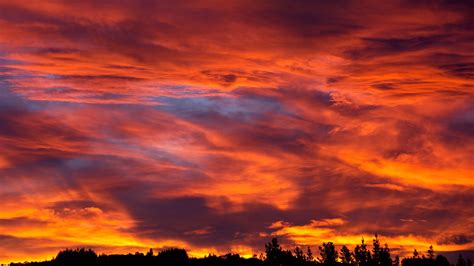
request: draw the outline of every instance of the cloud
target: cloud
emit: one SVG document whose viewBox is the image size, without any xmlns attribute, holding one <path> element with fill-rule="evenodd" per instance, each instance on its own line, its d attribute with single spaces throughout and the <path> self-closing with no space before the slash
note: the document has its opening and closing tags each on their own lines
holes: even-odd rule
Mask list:
<svg viewBox="0 0 474 266">
<path fill-rule="evenodd" d="M 471 241 L 473 240 L 469 237 L 465 235 L 452 235 L 454 236 L 447 237 L 443 239 L 440 243 L 445 244 L 465 244 L 473 242 Z"/>
<path fill-rule="evenodd" d="M 4 227 L 13 226 L 27 227 L 38 226 L 46 226 L 48 222 L 36 219 L 31 219 L 27 217 L 16 217 L 12 218 L 8 218 L 0 219 L 0 226 L 6 226 Z"/>
<path fill-rule="evenodd" d="M 219 5 L 206 1 L 126 1 L 57 2 L 32 3 L 24 1 L 0 2 L 0 100 L 0 235 L 0 251 L 15 246 L 20 251 L 0 260 L 48 259 L 60 248 L 85 246 L 112 253 L 176 246 L 188 248 L 193 255 L 242 251 L 247 255 L 258 253 L 270 237 L 279 236 L 285 246 L 301 244 L 318 245 L 324 241 L 353 245 L 378 233 L 401 254 L 415 248 L 422 250 L 435 243 L 440 252 L 474 248 L 470 233 L 474 228 L 472 209 L 466 207 L 473 201 L 472 88 L 472 5 L 467 1 L 387 1 L 378 5 L 357 1 L 236 1 Z"/>
</svg>

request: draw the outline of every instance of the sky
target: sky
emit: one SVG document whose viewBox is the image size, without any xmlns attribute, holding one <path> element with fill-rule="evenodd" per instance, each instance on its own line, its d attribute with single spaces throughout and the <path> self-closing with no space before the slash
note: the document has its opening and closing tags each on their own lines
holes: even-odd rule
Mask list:
<svg viewBox="0 0 474 266">
<path fill-rule="evenodd" d="M 394 253 L 405 254 L 416 248 L 423 252 L 432 244 L 436 251 L 474 250 L 474 2 L 444 0 L 400 1 L 312 0 L 160 1 L 136 0 L 68 1 L 64 0 L 0 1 L 0 262 L 51 259 L 61 248 L 88 247 L 104 253 L 123 253 L 170 247 L 185 247 L 192 256 L 236 252 L 249 256 L 262 252 L 264 243 L 277 236 L 286 247 L 311 245 L 315 251 L 322 241 L 351 246 L 378 233 L 383 243 L 388 242 Z"/>
</svg>

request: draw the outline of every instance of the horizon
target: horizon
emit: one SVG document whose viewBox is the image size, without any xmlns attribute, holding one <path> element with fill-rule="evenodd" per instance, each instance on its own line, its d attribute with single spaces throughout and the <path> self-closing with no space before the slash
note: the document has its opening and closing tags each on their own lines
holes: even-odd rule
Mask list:
<svg viewBox="0 0 474 266">
<path fill-rule="evenodd" d="M 243 255 L 231 252 L 224 254 L 219 254 L 211 253 L 194 256 L 185 249 L 178 247 L 166 247 L 156 250 L 149 248 L 146 253 L 138 251 L 119 254 L 115 253 L 108 254 L 104 253 L 96 253 L 93 248 L 84 247 L 68 248 L 60 251 L 53 257 L 49 260 L 33 261 L 11 262 L 8 264 L 0 264 L 1 265 L 23 264 L 34 263 L 39 263 L 57 260 L 61 255 L 61 253 L 70 253 L 91 252 L 98 257 L 131 256 L 140 257 L 144 256 L 149 257 L 160 256 L 160 254 L 176 251 L 180 252 L 182 250 L 187 253 L 186 258 L 199 260 L 213 257 L 224 258 L 230 255 L 232 256 L 236 255 L 241 258 L 246 259 L 255 259 L 272 264 L 271 262 L 267 261 L 268 253 L 267 245 L 271 244 L 274 239 L 278 242 L 277 238 L 274 238 L 265 244 L 264 251 L 250 255 Z M 383 243 L 377 234 L 370 241 L 366 242 L 368 251 L 374 257 L 375 247 L 375 240 L 378 240 L 378 244 L 382 247 L 388 248 L 390 262 L 390 266 L 403 266 L 405 259 L 412 259 L 417 258 L 423 260 L 444 257 L 448 260 L 450 264 L 460 266 L 459 261 L 460 255 L 467 264 L 464 266 L 473 266 L 472 259 L 474 256 L 474 251 L 470 250 L 465 251 L 447 252 L 437 252 L 432 245 L 425 251 L 415 249 L 410 253 L 398 253 L 393 254 L 393 251 L 387 243 Z M 303 255 L 303 260 L 325 265 L 328 264 L 323 255 L 323 247 L 327 244 L 323 242 L 321 245 L 314 245 L 289 247 L 283 245 L 277 244 L 283 252 L 288 252 L 297 258 L 298 254 L 296 249 L 300 249 Z M 365 242 L 363 237 L 360 243 L 354 246 L 340 245 L 335 245 L 330 241 L 326 243 L 332 245 L 336 248 L 336 263 L 343 263 L 343 266 L 359 265 L 357 261 L 349 265 L 344 265 L 343 257 L 345 256 L 342 249 L 347 248 L 351 255 L 350 260 L 357 260 L 356 249 L 360 247 Z M 67 259 L 62 263 L 68 263 Z M 314 257 L 312 251 L 313 247 L 314 248 Z M 381 265 L 386 265 L 383 261 Z M 169 263 L 174 264 L 171 260 Z M 298 263 L 298 259 L 294 262 Z"/>
<path fill-rule="evenodd" d="M 448 255 L 461 251 L 474 252 L 474 29 L 474 1 L 452 0 L 361 0 L 310 1 L 276 0 L 195 1 L 113 0 L 70 1 L 62 0 L 0 1 L 0 262 L 50 259 L 60 250 L 89 246 L 99 253 L 146 252 L 149 248 L 182 247 L 192 255 L 238 253 L 246 257 L 257 253 L 270 238 L 277 237 L 285 247 L 315 245 L 332 240 L 336 246 L 356 246 L 362 237 L 379 236 L 393 247 L 393 253 L 410 254 L 414 249 L 425 250 L 431 245 Z"/>
</svg>

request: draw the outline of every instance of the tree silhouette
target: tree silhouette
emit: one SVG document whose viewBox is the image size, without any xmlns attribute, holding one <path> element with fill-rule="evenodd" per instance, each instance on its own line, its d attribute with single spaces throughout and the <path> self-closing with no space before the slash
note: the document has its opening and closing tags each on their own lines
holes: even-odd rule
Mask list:
<svg viewBox="0 0 474 266">
<path fill-rule="evenodd" d="M 380 245 L 380 242 L 377 234 L 375 234 L 375 238 L 373 240 L 372 257 L 372 261 L 373 265 L 378 266 L 382 265 L 381 264 L 381 261 L 380 256 L 381 258 L 382 249 Z"/>
<path fill-rule="evenodd" d="M 313 254 L 310 246 L 307 247 L 306 257 L 307 261 L 311 261 L 310 262 L 314 260 Z"/>
<path fill-rule="evenodd" d="M 414 249 L 413 254 L 413 258 L 418 258 L 419 254 L 417 250 L 418 249 Z"/>
<path fill-rule="evenodd" d="M 367 246 L 365 243 L 364 239 L 362 237 L 361 244 L 362 245 L 357 245 L 354 250 L 354 254 L 355 262 L 357 266 L 366 266 L 370 264 L 371 260 L 371 256 L 370 252 L 367 248 Z"/>
<path fill-rule="evenodd" d="M 281 261 L 283 256 L 283 252 L 281 247 L 278 242 L 278 238 L 272 238 L 272 240 L 266 244 L 265 245 L 265 251 L 266 257 L 265 261 L 272 265 L 278 265 Z"/>
<path fill-rule="evenodd" d="M 298 260 L 303 261 L 307 260 L 306 259 L 306 257 L 302 249 L 298 246 L 294 249 L 295 258 Z"/>
<path fill-rule="evenodd" d="M 82 248 L 83 249 L 77 249 L 73 250 L 67 249 L 63 251 L 60 251 L 54 260 L 55 264 L 60 265 L 82 266 L 83 265 L 97 265 L 97 261 L 98 257 L 94 251 L 90 249 L 86 249 Z"/>
<path fill-rule="evenodd" d="M 344 245 L 341 249 L 340 252 L 340 261 L 345 265 L 352 265 L 354 262 L 354 260 L 352 252 Z"/>
<path fill-rule="evenodd" d="M 168 248 L 170 249 L 165 249 L 159 252 L 157 256 L 157 261 L 166 265 L 184 265 L 188 264 L 188 256 L 186 250 L 177 248 Z"/>
<path fill-rule="evenodd" d="M 396 256 L 395 257 L 392 263 L 393 266 L 399 266 L 400 264 L 400 259 L 398 255 Z"/>
<path fill-rule="evenodd" d="M 429 259 L 433 260 L 435 256 L 434 250 L 432 245 L 431 244 L 427 252 L 428 256 L 428 260 Z"/>
<path fill-rule="evenodd" d="M 321 258 L 318 260 L 322 263 L 326 265 L 335 265 L 337 260 L 338 254 L 333 243 L 331 242 L 327 242 L 329 243 L 323 243 L 322 246 L 319 246 L 320 254 Z"/>
<path fill-rule="evenodd" d="M 154 253 L 152 248 L 150 248 L 146 255 L 148 257 L 153 257 Z"/>
<path fill-rule="evenodd" d="M 386 242 L 384 246 L 381 250 L 379 255 L 380 265 L 383 266 L 390 266 L 392 265 L 392 261 L 391 257 L 390 250 L 387 243 Z"/>
<path fill-rule="evenodd" d="M 466 266 L 466 262 L 463 257 L 462 254 L 459 254 L 458 259 L 456 265 L 457 266 Z"/>
<path fill-rule="evenodd" d="M 449 266 L 451 265 L 447 259 L 447 258 L 441 255 L 437 255 L 439 256 L 436 256 L 435 263 L 436 266 Z"/>
</svg>

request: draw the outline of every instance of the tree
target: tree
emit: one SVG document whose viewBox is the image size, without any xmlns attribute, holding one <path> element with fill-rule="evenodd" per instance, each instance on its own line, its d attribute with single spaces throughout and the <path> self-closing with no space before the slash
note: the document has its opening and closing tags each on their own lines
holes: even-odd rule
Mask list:
<svg viewBox="0 0 474 266">
<path fill-rule="evenodd" d="M 297 260 L 303 261 L 306 260 L 305 255 L 302 249 L 298 246 L 293 250 L 295 251 L 293 251 L 295 256 Z"/>
<path fill-rule="evenodd" d="M 265 249 L 266 257 L 265 261 L 272 265 L 277 265 L 281 260 L 283 256 L 283 252 L 281 247 L 278 242 L 278 238 L 272 238 L 272 239 L 269 243 L 265 244 Z"/>
<path fill-rule="evenodd" d="M 434 260 L 435 255 L 434 250 L 432 245 L 431 244 L 427 252 L 428 259 L 433 260 Z"/>
<path fill-rule="evenodd" d="M 466 266 L 466 262 L 463 257 L 462 254 L 459 254 L 456 266 Z"/>
<path fill-rule="evenodd" d="M 96 265 L 97 263 L 97 255 L 94 251 L 90 249 L 86 249 L 82 248 L 83 249 L 78 249 L 72 250 L 68 249 L 59 252 L 54 260 L 54 262 L 60 265 L 69 265 L 73 266 L 86 265 Z"/>
<path fill-rule="evenodd" d="M 369 250 L 367 250 L 367 246 L 365 243 L 363 238 L 362 237 L 361 245 L 357 245 L 354 250 L 354 256 L 355 262 L 357 266 L 366 266 L 370 263 L 371 259 L 371 255 Z"/>
<path fill-rule="evenodd" d="M 437 255 L 439 256 L 436 256 L 435 263 L 436 266 L 449 266 L 451 265 L 447 259 L 447 258 L 441 255 Z"/>
<path fill-rule="evenodd" d="M 469 257 L 466 261 L 466 265 L 469 266 L 473 266 L 473 264 L 470 258 Z"/>
<path fill-rule="evenodd" d="M 352 252 L 344 245 L 341 249 L 340 254 L 340 259 L 342 263 L 348 265 L 352 265 L 354 262 L 354 260 Z"/>
<path fill-rule="evenodd" d="M 147 257 L 153 257 L 154 255 L 153 249 L 151 247 L 148 252 L 146 254 Z"/>
<path fill-rule="evenodd" d="M 393 266 L 399 266 L 400 264 L 400 259 L 398 255 L 396 256 L 395 257 L 392 263 Z"/>
<path fill-rule="evenodd" d="M 178 248 L 168 248 L 170 249 L 165 249 L 159 252 L 157 256 L 157 260 L 161 263 L 167 265 L 185 265 L 188 263 L 189 259 L 186 250 Z"/>
<path fill-rule="evenodd" d="M 381 259 L 380 261 L 381 252 L 382 250 L 380 246 L 380 242 L 377 234 L 375 234 L 375 238 L 373 240 L 372 258 L 372 263 L 377 266 L 381 265 Z"/>
<path fill-rule="evenodd" d="M 384 247 L 380 250 L 379 257 L 380 265 L 383 266 L 390 266 L 392 265 L 392 261 L 391 257 L 390 250 L 387 243 L 385 243 Z"/>
<path fill-rule="evenodd" d="M 413 254 L 413 258 L 418 258 L 419 254 L 417 250 L 418 249 L 414 249 Z"/>
<path fill-rule="evenodd" d="M 312 251 L 310 246 L 307 247 L 306 257 L 307 261 L 312 261 L 314 260 Z"/>
<path fill-rule="evenodd" d="M 320 262 L 326 265 L 336 265 L 336 261 L 338 256 L 338 254 L 333 243 L 331 242 L 327 242 L 329 243 L 323 243 L 322 246 L 319 246 L 320 254 L 321 255 Z"/>
</svg>

